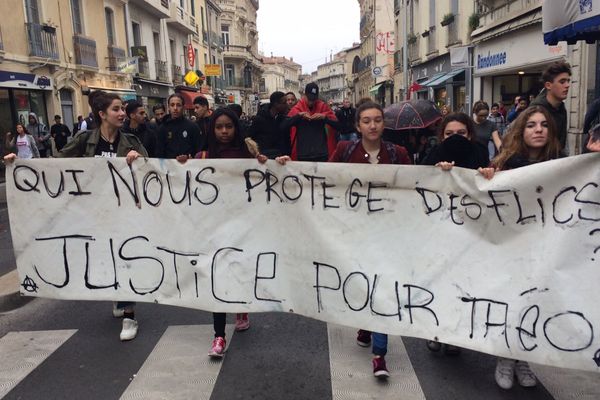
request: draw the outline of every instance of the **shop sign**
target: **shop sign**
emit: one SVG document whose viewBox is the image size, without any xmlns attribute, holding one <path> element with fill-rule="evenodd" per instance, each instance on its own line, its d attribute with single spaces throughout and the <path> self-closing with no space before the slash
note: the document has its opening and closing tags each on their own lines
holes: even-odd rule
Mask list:
<svg viewBox="0 0 600 400">
<path fill-rule="evenodd" d="M 221 76 L 221 66 L 218 64 L 206 64 L 205 67 L 205 76 Z"/>
<path fill-rule="evenodd" d="M 52 79 L 47 76 L 23 73 L 4 71 L 0 71 L 0 87 L 10 88 L 25 89 L 52 90 Z"/>
<path fill-rule="evenodd" d="M 503 52 L 492 54 L 488 51 L 487 56 L 479 54 L 477 57 L 477 69 L 483 69 L 493 67 L 506 64 L 507 60 L 507 56 L 506 52 Z"/>
</svg>

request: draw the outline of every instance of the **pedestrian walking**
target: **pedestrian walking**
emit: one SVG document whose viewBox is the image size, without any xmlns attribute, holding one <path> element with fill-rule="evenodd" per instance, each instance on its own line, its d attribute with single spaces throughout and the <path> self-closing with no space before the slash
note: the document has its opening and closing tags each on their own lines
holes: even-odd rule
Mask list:
<svg viewBox="0 0 600 400">
<path fill-rule="evenodd" d="M 239 120 L 236 113 L 229 109 L 224 107 L 217 110 L 211 115 L 209 129 L 207 138 L 208 144 L 208 150 L 199 152 L 194 157 L 203 159 L 208 158 L 223 159 L 256 158 L 262 163 L 266 162 L 267 157 L 259 152 L 258 146 L 252 139 L 243 137 L 240 128 Z M 215 358 L 223 358 L 226 348 L 226 336 L 225 332 L 226 320 L 226 313 L 213 313 L 214 338 L 209 351 L 209 356 Z M 250 325 L 247 313 L 236 313 L 235 330 L 239 332 L 249 329 Z"/>
<path fill-rule="evenodd" d="M 337 119 L 339 123 L 339 136 L 340 140 L 345 141 L 353 140 L 357 139 L 356 129 L 356 110 L 352 107 L 350 102 L 348 98 L 344 98 L 343 101 L 342 106 L 335 114 Z"/>
<path fill-rule="evenodd" d="M 287 111 L 287 99 L 283 92 L 277 91 L 271 94 L 269 103 L 260 108 L 248 131 L 248 136 L 256 142 L 261 150 L 261 152 L 271 159 L 290 153 L 290 134 L 282 129 L 282 124 L 286 117 Z"/>
<path fill-rule="evenodd" d="M 405 148 L 382 139 L 384 128 L 384 111 L 380 105 L 371 101 L 361 103 L 356 112 L 355 122 L 360 138 L 349 141 L 340 141 L 337 145 L 335 150 L 328 161 L 335 162 L 371 164 L 411 164 L 410 156 Z M 386 365 L 385 356 L 387 352 L 388 335 L 361 329 L 357 334 L 357 344 L 363 347 L 367 347 L 372 344 L 373 360 L 372 358 L 373 375 L 378 378 L 386 378 L 390 375 Z M 285 156 L 275 159 L 282 164 L 291 160 L 290 156 Z"/>
<path fill-rule="evenodd" d="M 520 113 L 528 107 L 528 100 L 523 96 L 524 97 L 517 96 L 518 100 L 514 107 L 510 110 L 507 117 L 507 121 L 509 124 L 513 122 L 519 115 Z"/>
<path fill-rule="evenodd" d="M 479 101 L 474 104 L 473 109 L 474 128 L 475 138 L 477 141 L 488 149 L 488 158 L 490 159 L 494 157 L 497 150 L 501 147 L 502 141 L 498 132 L 496 125 L 491 121 L 488 118 L 490 111 L 489 105 L 483 101 Z"/>
<path fill-rule="evenodd" d="M 38 117 L 35 113 L 31 112 L 28 117 L 28 123 L 26 129 L 34 138 L 41 158 L 47 157 L 51 155 L 51 149 L 49 140 L 50 138 L 50 134 L 46 126 L 40 121 Z"/>
<path fill-rule="evenodd" d="M 482 173 L 489 179 L 493 178 L 495 170 L 506 170 L 523 167 L 535 163 L 542 162 L 562 157 L 561 146 L 557 133 L 556 125 L 551 115 L 543 106 L 532 106 L 522 112 L 513 124 L 509 133 L 505 139 L 505 143 L 499 155 L 492 160 L 491 167 L 483 169 Z M 507 390 L 513 387 L 515 375 L 519 384 L 524 387 L 534 387 L 537 383 L 536 376 L 531 370 L 527 362 L 498 357 L 495 372 L 495 380 L 499 387 Z"/>
<path fill-rule="evenodd" d="M 104 157 L 108 158 L 125 157 L 129 165 L 140 156 L 148 156 L 142 142 L 135 136 L 121 131 L 125 118 L 121 97 L 113 93 L 109 93 L 99 90 L 90 94 L 89 103 L 94 117 L 99 127 L 95 129 L 80 132 L 75 138 L 61 149 L 55 156 L 60 158 L 79 157 Z M 120 341 L 133 340 L 137 336 L 138 324 L 134 314 L 134 302 L 118 302 L 113 311 L 114 317 L 123 316 L 122 329 L 120 333 Z M 5 161 L 11 161 L 18 157 L 12 153 L 5 157 Z"/>
<path fill-rule="evenodd" d="M 557 136 L 563 150 L 566 146 L 567 130 L 567 112 L 563 101 L 567 99 L 571 81 L 571 69 L 569 63 L 562 61 L 556 61 L 548 66 L 542 73 L 542 78 L 544 85 L 544 90 L 531 102 L 530 106 L 542 106 L 548 111 L 553 118 L 557 128 Z"/>
<path fill-rule="evenodd" d="M 67 125 L 61 123 L 61 119 L 62 119 L 60 115 L 55 115 L 54 118 L 55 123 L 51 127 L 50 131 L 51 137 L 54 141 L 56 150 L 59 151 L 68 143 L 68 139 L 71 135 L 71 132 Z"/>
<path fill-rule="evenodd" d="M 209 127 L 210 116 L 209 107 L 209 103 L 207 98 L 203 96 L 199 96 L 194 99 L 193 103 L 194 107 L 194 113 L 196 117 L 196 124 L 198 125 L 201 138 L 201 146 L 200 150 L 206 150 L 207 142 L 207 138 Z"/>
<path fill-rule="evenodd" d="M 15 128 L 17 134 L 14 138 L 12 132 L 7 132 L 5 146 L 7 150 L 16 154 L 18 158 L 23 159 L 39 158 L 40 156 L 35 140 L 28 132 L 23 124 L 18 123 Z"/>
<path fill-rule="evenodd" d="M 500 111 L 500 107 L 498 103 L 493 103 L 489 115 L 487 119 L 494 123 L 497 130 L 500 138 L 503 136 L 506 128 L 506 122 L 505 118 Z"/>
<path fill-rule="evenodd" d="M 163 122 L 158 131 L 156 145 L 156 157 L 163 158 L 176 159 L 182 163 L 191 158 L 202 149 L 202 144 L 199 129 L 197 124 L 185 118 L 183 114 L 183 108 L 185 104 L 184 98 L 179 93 L 174 93 L 169 96 L 168 100 L 169 114 L 164 118 Z"/>
<path fill-rule="evenodd" d="M 326 103 L 319 99 L 319 87 L 314 83 L 310 83 L 306 85 L 304 97 L 292 108 L 288 115 L 290 118 L 283 123 L 283 129 L 289 129 L 291 145 L 291 158 L 300 161 L 327 161 L 335 149 L 336 144 L 335 129 L 339 127 L 337 120 L 333 112 Z"/>
</svg>

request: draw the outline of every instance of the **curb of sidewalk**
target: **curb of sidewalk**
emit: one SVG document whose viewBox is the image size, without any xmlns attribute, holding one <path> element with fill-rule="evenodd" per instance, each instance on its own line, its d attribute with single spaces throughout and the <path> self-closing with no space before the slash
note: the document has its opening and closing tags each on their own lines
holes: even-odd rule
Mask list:
<svg viewBox="0 0 600 400">
<path fill-rule="evenodd" d="M 4 312 L 13 310 L 22 306 L 34 299 L 34 297 L 26 296 L 22 296 L 19 292 L 19 277 L 16 269 L 0 277 L 0 312 Z"/>
</svg>

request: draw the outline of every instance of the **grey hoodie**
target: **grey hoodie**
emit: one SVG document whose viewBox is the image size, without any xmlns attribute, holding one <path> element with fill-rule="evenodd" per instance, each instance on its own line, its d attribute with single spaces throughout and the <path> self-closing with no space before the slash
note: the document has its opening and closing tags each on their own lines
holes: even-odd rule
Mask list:
<svg viewBox="0 0 600 400">
<path fill-rule="evenodd" d="M 34 137 L 37 146 L 39 150 L 45 150 L 50 148 L 50 143 L 46 142 L 50 138 L 50 134 L 47 128 L 43 123 L 39 123 L 38 117 L 34 112 L 29 113 L 29 117 L 33 116 L 35 119 L 35 124 L 28 123 L 26 127 L 27 131 Z"/>
</svg>

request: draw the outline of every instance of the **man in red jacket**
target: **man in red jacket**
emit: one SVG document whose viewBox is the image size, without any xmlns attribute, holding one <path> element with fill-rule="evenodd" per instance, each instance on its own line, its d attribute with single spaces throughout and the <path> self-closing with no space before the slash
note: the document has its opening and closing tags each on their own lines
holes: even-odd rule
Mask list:
<svg viewBox="0 0 600 400">
<path fill-rule="evenodd" d="M 285 129 L 290 129 L 290 139 L 292 146 L 291 159 L 301 161 L 326 161 L 336 148 L 335 129 L 338 129 L 338 122 L 336 116 L 326 103 L 319 99 L 319 87 L 314 83 L 310 83 L 306 85 L 304 96 L 288 113 L 288 120 L 281 126 Z"/>
</svg>

